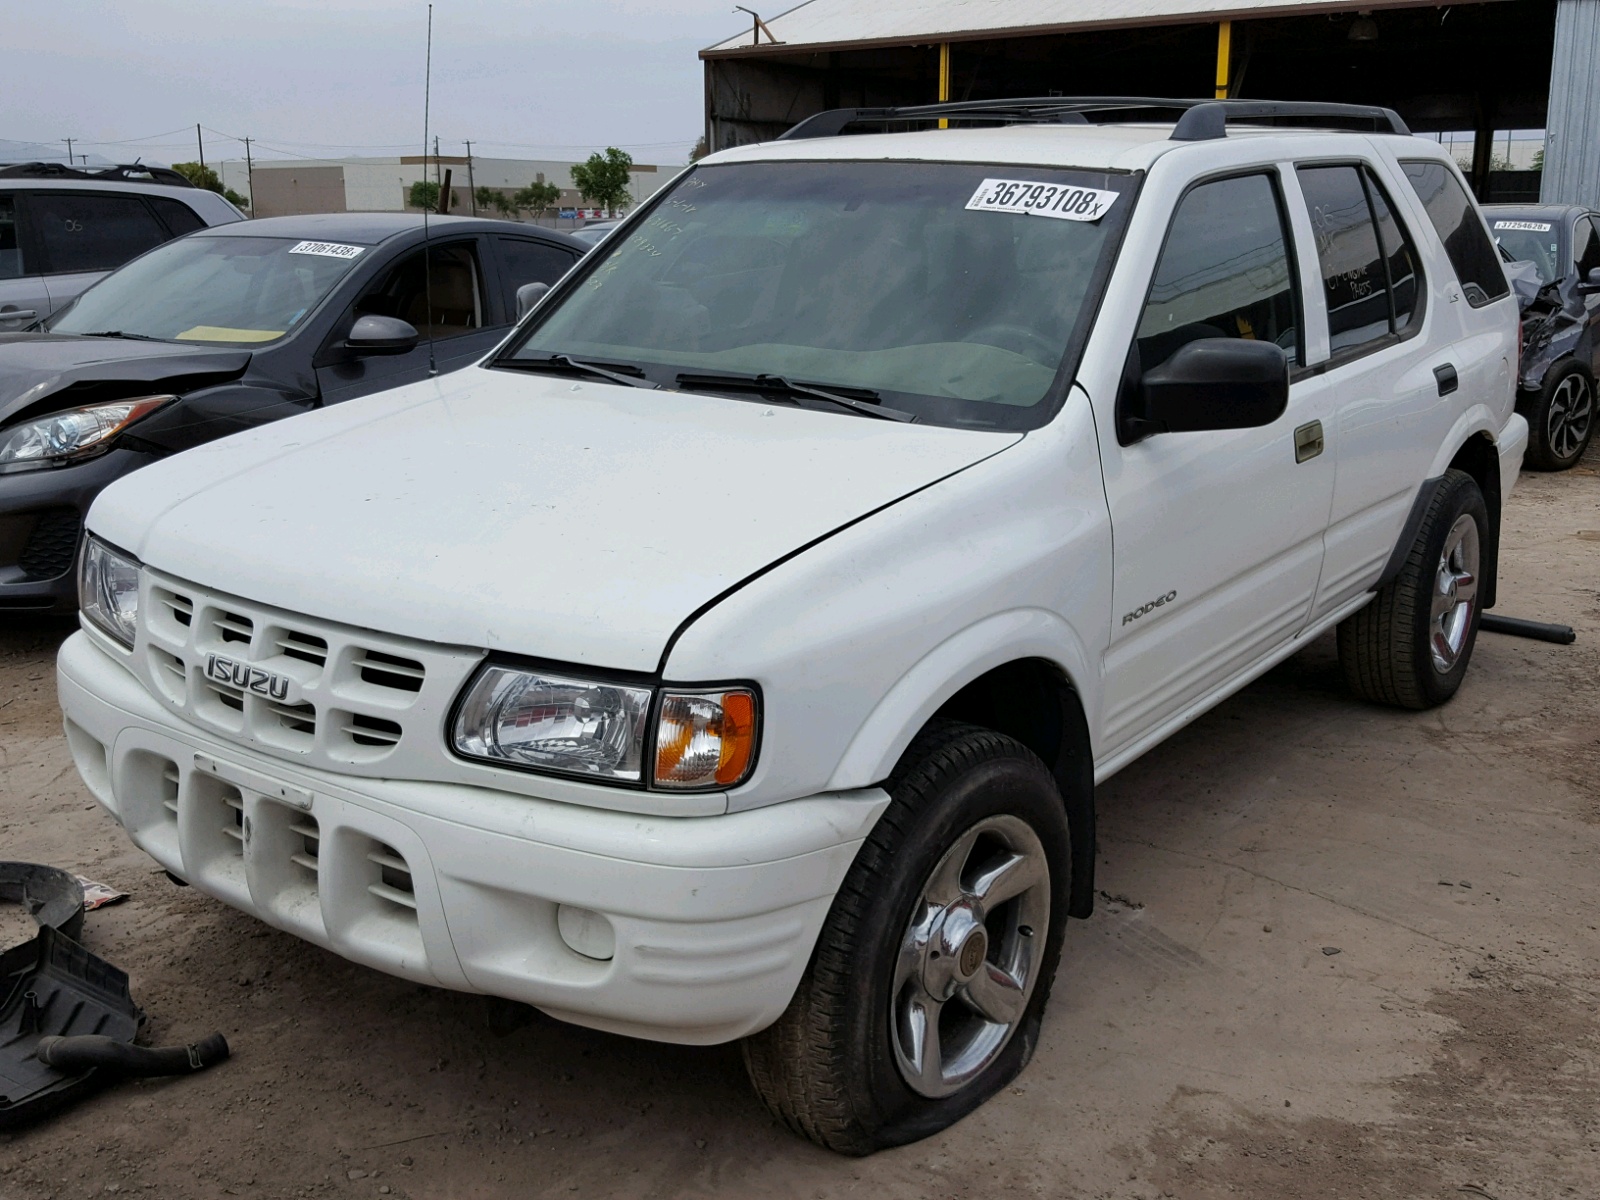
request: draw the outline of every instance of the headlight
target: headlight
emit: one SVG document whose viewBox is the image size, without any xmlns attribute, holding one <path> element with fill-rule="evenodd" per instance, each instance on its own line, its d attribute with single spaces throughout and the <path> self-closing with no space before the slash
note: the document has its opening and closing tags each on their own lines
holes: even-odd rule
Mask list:
<svg viewBox="0 0 1600 1200">
<path fill-rule="evenodd" d="M 500 764 L 636 785 L 647 783 L 669 790 L 700 790 L 733 787 L 746 778 L 754 762 L 758 724 L 755 692 L 748 688 L 697 691 L 664 690 L 658 699 L 652 687 L 583 679 L 567 675 L 490 664 L 482 668 L 467 687 L 450 732 L 455 751 L 463 756 Z M 647 760 L 655 767 L 649 780 L 644 776 Z M 653 739 L 649 721 L 653 710 L 657 714 Z"/>
<path fill-rule="evenodd" d="M 86 541 L 79 568 L 79 604 L 82 615 L 108 635 L 129 648 L 133 646 L 137 625 L 140 564 L 135 560 L 91 536 Z"/>
<path fill-rule="evenodd" d="M 722 691 L 689 693 L 666 691 L 662 697 L 655 748 L 654 783 L 661 788 L 686 789 L 735 786 L 745 778 L 753 762 L 756 737 L 756 707 L 754 693 L 747 688 Z"/>
<path fill-rule="evenodd" d="M 0 471 L 62 462 L 91 455 L 109 448 L 110 441 L 130 425 L 174 400 L 175 396 L 161 395 L 95 405 L 58 412 L 27 421 L 0 432 Z"/>
<path fill-rule="evenodd" d="M 471 757 L 618 782 L 641 782 L 644 740 L 652 690 L 491 665 L 479 672 L 460 706 L 452 735 L 457 752 Z"/>
</svg>

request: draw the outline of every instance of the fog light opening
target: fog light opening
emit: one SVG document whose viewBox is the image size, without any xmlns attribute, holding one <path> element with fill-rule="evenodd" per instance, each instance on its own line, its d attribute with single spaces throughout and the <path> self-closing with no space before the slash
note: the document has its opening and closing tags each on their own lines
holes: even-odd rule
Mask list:
<svg viewBox="0 0 1600 1200">
<path fill-rule="evenodd" d="M 566 945 L 576 953 L 588 958 L 600 961 L 610 961 L 615 955 L 615 934 L 611 922 L 602 914 L 577 906 L 559 905 L 557 915 L 559 933 Z"/>
</svg>

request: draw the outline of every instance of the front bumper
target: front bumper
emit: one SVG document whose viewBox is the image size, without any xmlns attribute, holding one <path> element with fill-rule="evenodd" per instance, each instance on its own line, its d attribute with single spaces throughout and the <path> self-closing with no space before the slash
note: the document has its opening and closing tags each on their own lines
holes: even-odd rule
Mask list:
<svg viewBox="0 0 1600 1200">
<path fill-rule="evenodd" d="M 157 456 L 123 449 L 115 449 L 80 464 L 0 475 L 0 610 L 70 612 L 76 610 L 76 584 L 73 568 L 85 516 L 100 491 L 120 477 L 156 460 Z"/>
<path fill-rule="evenodd" d="M 732 1040 L 768 1025 L 787 1007 L 842 878 L 889 798 L 879 789 L 822 795 L 728 816 L 678 818 L 607 812 L 471 786 L 349 777 L 292 765 L 214 738 L 163 709 L 109 652 L 82 630 L 66 641 L 58 658 L 58 684 L 69 746 L 84 782 L 139 846 L 170 871 L 220 900 L 357 962 L 421 983 L 518 999 L 574 1023 L 656 1040 L 700 1044 Z M 610 930 L 614 952 L 606 961 L 573 950 L 562 926 Z"/>
</svg>

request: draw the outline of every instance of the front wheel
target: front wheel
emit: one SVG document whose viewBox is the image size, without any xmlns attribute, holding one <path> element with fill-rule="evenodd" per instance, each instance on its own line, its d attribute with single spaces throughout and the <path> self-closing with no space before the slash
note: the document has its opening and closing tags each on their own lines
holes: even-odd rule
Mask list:
<svg viewBox="0 0 1600 1200">
<path fill-rule="evenodd" d="M 1596 400 L 1594 383 L 1578 362 L 1568 359 L 1555 365 L 1549 372 L 1537 398 L 1527 413 L 1530 429 L 1530 439 L 1525 461 L 1530 468 L 1549 471 L 1565 470 L 1575 465 L 1581 458 L 1593 435 L 1596 422 Z"/>
<path fill-rule="evenodd" d="M 1015 1077 L 1032 1055 L 1059 954 L 1067 914 L 1071 854 L 1065 809 L 1051 774 L 1031 752 L 1009 737 L 968 725 L 940 722 L 915 739 L 887 785 L 892 801 L 865 843 L 836 897 L 810 964 L 789 1007 L 774 1025 L 743 1042 L 751 1082 L 771 1111 L 796 1133 L 842 1153 L 859 1155 L 926 1137 L 956 1122 Z"/>
</svg>

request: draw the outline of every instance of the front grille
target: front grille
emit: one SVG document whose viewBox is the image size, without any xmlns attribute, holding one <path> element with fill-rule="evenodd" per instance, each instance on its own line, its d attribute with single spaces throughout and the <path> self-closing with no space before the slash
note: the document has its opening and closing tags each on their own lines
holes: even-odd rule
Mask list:
<svg viewBox="0 0 1600 1200">
<path fill-rule="evenodd" d="M 53 579 L 67 573 L 74 565 L 81 525 L 79 514 L 73 509 L 50 509 L 38 514 L 34 526 L 18 559 L 18 565 L 25 577 L 31 580 Z"/>
<path fill-rule="evenodd" d="M 428 646 L 285 612 L 152 573 L 142 650 L 146 679 L 151 691 L 172 708 L 215 731 L 282 757 L 337 770 L 373 768 L 397 754 L 415 763 L 438 752 L 435 721 L 418 719 L 413 712 L 426 701 L 431 713 L 447 708 L 457 685 L 476 664 L 478 654 Z M 213 655 L 264 669 L 291 682 L 254 692 L 237 672 L 227 682 L 207 677 L 206 662 Z M 406 753 L 414 729 L 418 746 Z"/>
</svg>

